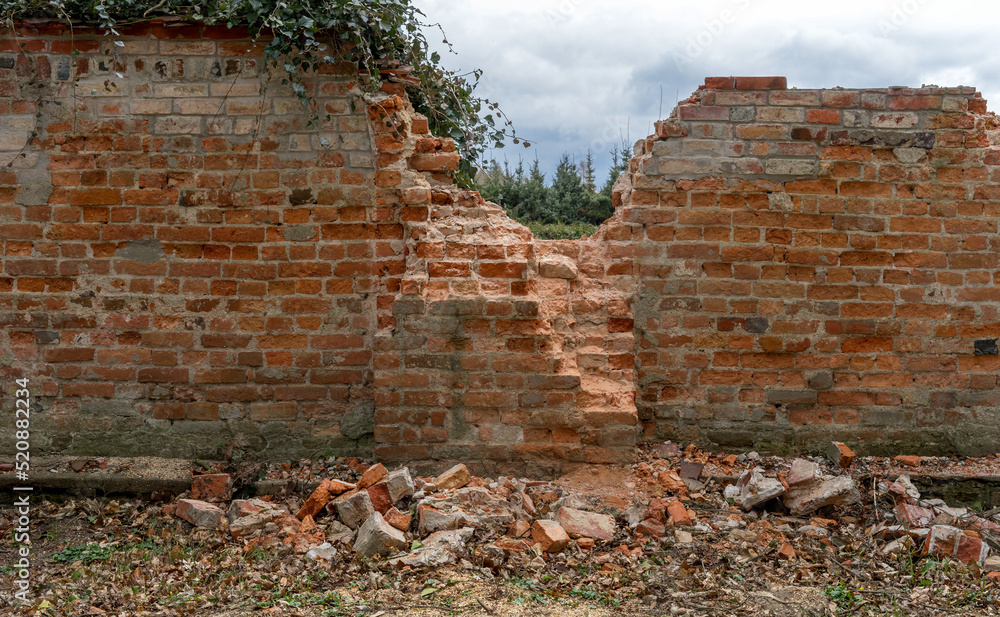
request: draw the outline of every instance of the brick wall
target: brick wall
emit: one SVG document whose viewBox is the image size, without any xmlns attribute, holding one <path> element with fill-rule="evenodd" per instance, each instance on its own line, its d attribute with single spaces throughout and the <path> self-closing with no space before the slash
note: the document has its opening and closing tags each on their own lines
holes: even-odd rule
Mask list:
<svg viewBox="0 0 1000 617">
<path fill-rule="evenodd" d="M 997 234 L 1000 149 L 990 144 L 999 123 L 974 88 L 788 90 L 784 78 L 711 78 L 645 141 L 638 144 L 625 217 L 643 254 L 638 263 L 641 285 L 635 305 L 639 406 L 647 437 L 705 441 L 718 447 L 759 447 L 781 450 L 816 448 L 833 436 L 865 451 L 993 452 L 997 436 L 1000 317 L 1000 238 Z"/>
<path fill-rule="evenodd" d="M 490 470 L 517 468 L 551 473 L 575 462 L 618 462 L 632 460 L 639 426 L 635 407 L 633 342 L 630 297 L 634 290 L 631 264 L 599 237 L 586 241 L 540 241 L 474 192 L 458 190 L 445 173 L 459 163 L 452 143 L 427 134 L 427 123 L 402 98 L 390 97 L 371 108 L 380 165 L 379 201 L 398 213 L 405 241 L 401 252 L 386 247 L 385 255 L 403 254 L 406 260 L 394 270 L 400 277 L 386 277 L 379 300 L 379 328 L 375 343 L 376 456 L 383 460 L 460 460 Z M 392 124 L 379 121 L 391 115 Z"/>
<path fill-rule="evenodd" d="M 372 441 L 372 348 L 375 306 L 373 261 L 377 238 L 386 232 L 374 206 L 375 178 L 369 125 L 363 109 L 350 111 L 358 96 L 354 66 L 331 66 L 306 81 L 321 114 L 319 131 L 306 126 L 312 116 L 266 67 L 260 50 L 239 30 L 153 23 L 123 30 L 123 48 L 78 27 L 74 34 L 59 26 L 23 28 L 0 39 L 0 162 L 12 164 L 0 172 L 0 218 L 3 261 L 0 273 L 0 377 L 8 394 L 15 376 L 30 376 L 35 399 L 33 451 L 100 454 L 219 455 L 230 441 L 249 452 L 284 458 L 331 451 L 370 452 Z M 4 414 L 0 427 L 2 450 L 13 451 L 12 414 Z"/>
<path fill-rule="evenodd" d="M 243 32 L 154 22 L 124 31 L 124 47 L 54 25 L 23 28 L 0 42 L 0 162 L 0 242 L 0 365 L 5 411 L 12 409 L 13 378 L 30 377 L 34 396 L 33 441 L 35 452 L 217 456 L 231 445 L 273 460 L 350 451 L 389 461 L 464 461 L 485 468 L 556 472 L 573 463 L 630 461 L 638 440 L 666 438 L 728 449 L 811 450 L 833 436 L 866 451 L 995 451 L 1000 293 L 993 281 L 998 262 L 995 119 L 973 88 L 788 90 L 783 78 L 710 78 L 645 140 L 615 187 L 615 214 L 589 239 L 544 242 L 451 179 L 459 159 L 452 141 L 431 136 L 426 119 L 413 111 L 400 82 L 363 96 L 355 66 L 330 66 L 305 81 L 318 106 L 318 129 Z M 12 452 L 11 413 L 0 419 L 0 451 Z"/>
</svg>

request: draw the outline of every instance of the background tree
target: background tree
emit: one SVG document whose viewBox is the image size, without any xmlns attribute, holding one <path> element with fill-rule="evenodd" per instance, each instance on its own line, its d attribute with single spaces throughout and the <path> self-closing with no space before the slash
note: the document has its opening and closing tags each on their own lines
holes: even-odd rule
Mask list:
<svg viewBox="0 0 1000 617">
<path fill-rule="evenodd" d="M 629 149 L 623 144 L 611 150 L 612 164 L 604 183 L 598 191 L 592 155 L 588 150 L 586 158 L 578 164 L 573 163 L 568 153 L 562 155 L 551 183 L 547 184 L 536 158 L 527 174 L 521 161 L 513 171 L 506 162 L 502 164 L 494 160 L 477 177 L 477 188 L 485 198 L 504 207 L 509 216 L 526 225 L 540 238 L 575 238 L 592 233 L 613 214 L 612 197 L 613 186 L 619 175 L 628 167 Z"/>
</svg>

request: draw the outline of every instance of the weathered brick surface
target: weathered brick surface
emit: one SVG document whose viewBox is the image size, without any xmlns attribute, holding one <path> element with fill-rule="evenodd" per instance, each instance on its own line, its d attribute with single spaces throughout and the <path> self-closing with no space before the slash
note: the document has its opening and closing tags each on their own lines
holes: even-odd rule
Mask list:
<svg viewBox="0 0 1000 617">
<path fill-rule="evenodd" d="M 117 454 L 218 455 L 226 444 L 285 458 L 320 449 L 371 452 L 375 254 L 379 239 L 394 232 L 374 205 L 375 173 L 365 109 L 351 112 L 356 68 L 334 65 L 305 80 L 321 111 L 319 132 L 307 126 L 310 116 L 276 74 L 269 79 L 260 50 L 236 30 L 151 24 L 127 28 L 120 47 L 77 28 L 74 39 L 61 27 L 24 29 L 19 38 L 32 41 L 32 54 L 0 53 L 0 164 L 12 166 L 0 173 L 0 241 L 3 251 L 0 275 L 0 376 L 5 394 L 14 376 L 30 376 L 38 411 L 33 420 L 33 446 L 36 450 Z M 2 450 L 12 449 L 12 430 L 4 430 Z"/>
<path fill-rule="evenodd" d="M 895 88 L 872 90 L 785 90 L 780 84 L 733 90 L 727 78 L 713 78 L 657 127 L 657 133 L 639 144 L 617 218 L 627 223 L 639 258 L 640 290 L 635 301 L 639 410 L 647 438 L 699 441 L 724 447 L 807 448 L 818 451 L 833 437 L 867 453 L 898 452 L 900 441 L 923 453 L 955 450 L 985 453 L 995 437 L 998 357 L 991 341 L 1000 335 L 997 284 L 998 153 L 988 137 L 998 123 L 974 88 Z"/>
<path fill-rule="evenodd" d="M 712 78 L 639 144 L 614 193 L 615 214 L 589 239 L 541 242 L 475 193 L 458 189 L 451 179 L 458 159 L 453 141 L 433 136 L 396 83 L 367 98 L 355 87 L 356 67 L 330 66 L 305 81 L 320 110 L 318 132 L 294 95 L 264 71 L 261 51 L 238 32 L 152 23 L 128 29 L 116 57 L 93 35 L 39 27 L 18 33 L 32 45 L 26 54 L 0 54 L 0 160 L 12 163 L 0 176 L 0 358 L 0 379 L 30 376 L 37 407 L 32 443 L 41 451 L 104 454 L 213 455 L 232 445 L 281 459 L 330 450 L 372 452 L 381 460 L 474 461 L 487 468 L 518 466 L 553 471 L 569 463 L 630 461 L 637 439 L 670 439 L 733 448 L 821 450 L 833 438 L 867 455 L 882 450 L 990 452 L 995 440 L 1000 296 L 996 289 L 999 156 L 989 140 L 997 122 L 973 88 L 788 90 L 782 77 Z M 0 447 L 10 452 L 12 430 L 4 430 Z"/>
<path fill-rule="evenodd" d="M 630 303 L 635 281 L 630 250 L 613 247 L 599 237 L 582 241 L 539 241 L 476 193 L 456 189 L 449 178 L 423 162 L 453 149 L 452 141 L 433 138 L 405 100 L 390 96 L 370 108 L 380 160 L 391 161 L 385 169 L 398 171 L 398 183 L 379 186 L 377 200 L 399 215 L 398 247 L 385 254 L 405 254 L 405 263 L 394 264 L 393 276 L 384 278 L 378 303 L 378 330 L 375 341 L 375 421 L 376 457 L 386 460 L 428 459 L 465 461 L 496 469 L 516 465 L 551 471 L 573 462 L 618 462 L 632 459 L 639 428 L 635 406 L 633 325 Z M 542 270 L 541 263 L 558 263 L 562 267 Z M 624 228 L 612 225 L 603 233 L 613 234 Z M 413 165 L 414 152 L 421 152 L 420 165 Z M 379 120 L 394 117 L 393 127 Z M 392 134 L 397 139 L 380 139 L 381 134 Z"/>
</svg>

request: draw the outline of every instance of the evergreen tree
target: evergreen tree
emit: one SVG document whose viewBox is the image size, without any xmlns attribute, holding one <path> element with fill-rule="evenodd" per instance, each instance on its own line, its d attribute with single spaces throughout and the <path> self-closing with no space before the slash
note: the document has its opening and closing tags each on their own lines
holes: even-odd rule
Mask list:
<svg viewBox="0 0 1000 617">
<path fill-rule="evenodd" d="M 551 188 L 551 205 L 546 222 L 554 222 L 569 223 L 579 220 L 580 211 L 588 208 L 592 194 L 586 187 L 577 171 L 576 166 L 571 163 L 569 155 L 564 153 L 558 164 Z"/>
<path fill-rule="evenodd" d="M 596 184 L 596 174 L 591 153 L 579 164 L 572 163 L 568 153 L 561 157 L 551 184 L 547 185 L 537 158 L 526 172 L 521 160 L 513 171 L 508 164 L 494 161 L 476 177 L 478 187 L 484 198 L 502 206 L 512 218 L 531 227 L 536 236 L 542 238 L 570 238 L 593 232 L 595 228 L 613 215 L 612 198 L 613 186 L 619 175 L 628 167 L 629 151 L 624 145 L 611 151 L 612 165 L 606 180 L 598 191 Z"/>
</svg>

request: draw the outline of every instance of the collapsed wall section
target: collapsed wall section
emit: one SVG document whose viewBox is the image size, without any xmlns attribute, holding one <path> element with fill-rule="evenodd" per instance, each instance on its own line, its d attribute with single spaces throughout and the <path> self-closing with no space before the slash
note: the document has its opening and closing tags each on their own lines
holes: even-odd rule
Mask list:
<svg viewBox="0 0 1000 617">
<path fill-rule="evenodd" d="M 154 21 L 121 29 L 120 45 L 90 30 L 52 24 L 19 28 L 0 37 L 0 204 L 0 242 L 4 254 L 0 274 L 0 374 L 6 394 L 16 376 L 31 379 L 33 452 L 214 457 L 236 449 L 248 455 L 288 458 L 324 453 L 372 451 L 372 364 L 377 240 L 402 232 L 374 207 L 375 173 L 369 125 L 357 86 L 358 72 L 354 65 L 328 65 L 302 82 L 316 105 L 316 119 L 264 61 L 261 44 L 250 41 L 247 31 Z M 0 450 L 13 452 L 13 412 L 0 420 Z"/>
<path fill-rule="evenodd" d="M 997 344 L 1000 333 L 1000 238 L 997 234 L 1000 149 L 993 146 L 998 122 L 974 88 L 787 89 L 784 78 L 711 77 L 638 147 L 631 166 L 633 187 L 623 216 L 637 242 L 640 286 L 635 302 L 639 411 L 648 439 L 692 440 L 724 448 L 815 449 L 831 437 L 859 446 L 865 452 L 893 451 L 986 453 L 995 450 L 998 417 Z"/>
<path fill-rule="evenodd" d="M 488 470 L 515 469 L 553 472 L 578 462 L 620 462 L 632 460 L 638 432 L 634 385 L 633 327 L 630 299 L 635 287 L 630 253 L 605 241 L 624 227 L 608 224 L 596 238 L 578 241 L 537 241 L 526 228 L 510 220 L 498 206 L 485 202 L 478 193 L 456 189 L 449 175 L 459 164 L 452 141 L 429 135 L 426 119 L 415 115 L 404 97 L 389 96 L 370 107 L 379 151 L 379 203 L 399 212 L 404 231 L 401 245 L 388 252 L 404 254 L 406 263 L 397 276 L 386 277 L 379 300 L 379 330 L 375 342 L 376 456 L 383 460 L 459 460 Z"/>
</svg>

